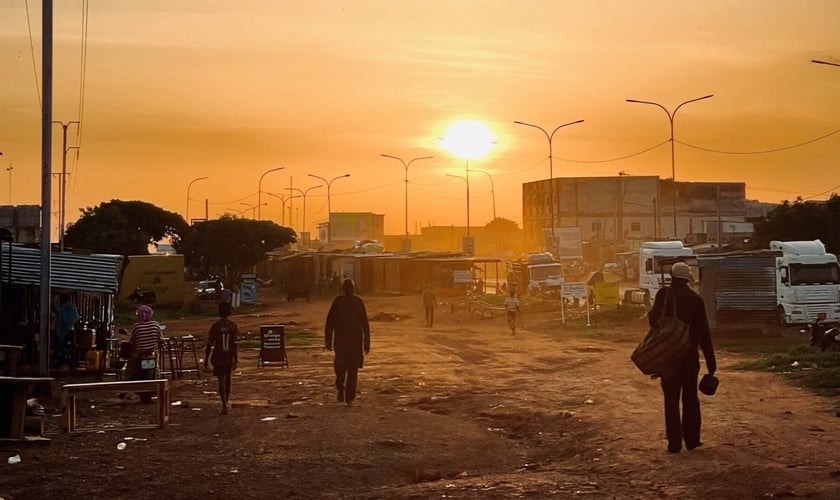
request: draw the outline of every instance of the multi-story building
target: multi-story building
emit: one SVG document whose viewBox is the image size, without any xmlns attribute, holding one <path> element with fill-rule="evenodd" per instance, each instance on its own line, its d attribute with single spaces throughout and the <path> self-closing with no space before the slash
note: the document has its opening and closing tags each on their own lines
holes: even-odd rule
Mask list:
<svg viewBox="0 0 840 500">
<path fill-rule="evenodd" d="M 331 246 L 341 248 L 352 247 L 355 242 L 369 240 L 384 241 L 384 215 L 367 212 L 334 212 L 329 215 L 329 223 L 323 222 L 318 224 L 319 241 L 324 242 L 329 242 Z"/>
<path fill-rule="evenodd" d="M 685 239 L 687 235 L 704 232 L 707 224 L 721 224 L 727 222 L 746 222 L 745 183 L 721 182 L 675 182 L 655 176 L 613 176 L 599 177 L 553 178 L 555 227 L 580 227 L 582 241 L 598 241 L 632 247 L 632 241 L 670 239 Z M 550 225 L 550 181 L 546 179 L 523 184 L 523 225 L 526 247 L 533 250 L 542 248 L 546 245 L 544 235 Z"/>
</svg>

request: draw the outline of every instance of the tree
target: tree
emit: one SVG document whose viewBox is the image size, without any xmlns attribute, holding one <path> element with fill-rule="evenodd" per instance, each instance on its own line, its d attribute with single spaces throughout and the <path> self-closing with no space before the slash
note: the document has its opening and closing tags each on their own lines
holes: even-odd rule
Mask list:
<svg viewBox="0 0 840 500">
<path fill-rule="evenodd" d="M 765 218 L 756 223 L 753 241 L 755 248 L 769 248 L 769 241 L 776 240 L 787 241 L 820 239 L 826 246 L 828 251 L 834 253 L 840 251 L 840 198 L 834 193 L 827 202 L 808 201 L 798 198 L 792 203 L 787 201 L 770 211 Z"/>
<path fill-rule="evenodd" d="M 519 228 L 516 222 L 511 220 L 500 217 L 498 217 L 484 225 L 489 229 L 495 229 L 501 232 L 514 232 L 520 229 Z"/>
<path fill-rule="evenodd" d="M 186 265 L 204 274 L 214 274 L 225 275 L 227 280 L 236 280 L 244 270 L 252 267 L 265 258 L 266 252 L 296 242 L 296 234 L 292 229 L 280 226 L 273 222 L 238 218 L 227 215 L 219 219 L 198 223 L 183 241 L 178 249 L 185 257 Z"/>
<path fill-rule="evenodd" d="M 140 201 L 131 201 L 111 200 L 96 207 L 81 209 L 82 215 L 76 222 L 69 225 L 65 237 L 66 246 L 88 249 L 96 253 L 104 253 L 124 255 L 141 255 L 149 253 L 149 244 L 155 245 L 164 238 L 169 238 L 176 250 L 181 239 L 191 230 L 185 220 L 178 214 L 164 210 L 152 204 Z"/>
</svg>

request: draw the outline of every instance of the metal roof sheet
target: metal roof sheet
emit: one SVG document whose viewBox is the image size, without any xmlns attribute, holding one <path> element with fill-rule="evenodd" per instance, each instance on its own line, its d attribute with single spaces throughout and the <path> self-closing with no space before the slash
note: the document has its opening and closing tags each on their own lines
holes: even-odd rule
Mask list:
<svg viewBox="0 0 840 500">
<path fill-rule="evenodd" d="M 119 276 L 123 257 L 118 255 L 98 254 L 85 255 L 66 252 L 51 252 L 51 287 L 71 290 L 116 293 L 119 286 Z M 16 245 L 12 245 L 11 280 L 13 284 L 29 286 L 40 286 L 41 268 L 41 248 Z M 9 245 L 1 245 L 3 250 L 0 254 L 3 279 L 8 281 L 9 256 Z"/>
</svg>

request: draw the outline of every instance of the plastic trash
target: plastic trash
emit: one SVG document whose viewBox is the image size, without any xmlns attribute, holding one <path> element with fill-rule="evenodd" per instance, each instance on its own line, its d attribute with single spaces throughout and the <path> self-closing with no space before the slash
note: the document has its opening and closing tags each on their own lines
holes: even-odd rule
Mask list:
<svg viewBox="0 0 840 500">
<path fill-rule="evenodd" d="M 182 401 L 175 401 L 171 403 L 171 406 L 180 406 L 182 405 Z"/>
<path fill-rule="evenodd" d="M 261 419 L 261 421 L 265 422 L 270 421 L 276 420 L 276 417 L 272 416 L 268 416 Z"/>
<path fill-rule="evenodd" d="M 594 404 L 594 400 L 590 399 L 588 399 L 584 401 L 584 404 Z"/>
<path fill-rule="evenodd" d="M 17 464 L 21 462 L 21 458 L 19 454 L 15 454 L 17 455 L 10 456 L 8 459 L 8 464 L 12 465 Z"/>
<path fill-rule="evenodd" d="M 801 364 L 797 361 L 794 361 L 791 363 L 791 367 L 797 367 Z"/>
<path fill-rule="evenodd" d="M 117 444 L 116 448 L 121 451 L 125 449 L 127 445 L 125 442 L 121 442 Z"/>
</svg>

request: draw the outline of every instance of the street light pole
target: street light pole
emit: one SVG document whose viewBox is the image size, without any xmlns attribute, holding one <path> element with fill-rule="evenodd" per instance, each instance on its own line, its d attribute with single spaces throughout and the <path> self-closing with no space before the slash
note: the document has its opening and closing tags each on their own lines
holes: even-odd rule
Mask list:
<svg viewBox="0 0 840 500">
<path fill-rule="evenodd" d="M 704 96 L 684 101 L 675 107 L 672 112 L 667 109 L 663 105 L 656 102 L 633 99 L 626 99 L 627 102 L 632 103 L 646 104 L 656 106 L 660 108 L 665 112 L 669 119 L 670 131 L 671 157 L 672 183 L 673 234 L 673 238 L 677 238 L 677 188 L 675 176 L 675 153 L 674 130 L 674 119 L 679 109 L 686 104 L 714 97 L 712 93 Z"/>
<path fill-rule="evenodd" d="M 189 217 L 190 190 L 193 183 L 199 181 L 209 179 L 206 175 L 203 177 L 195 178 L 189 182 L 187 190 L 186 211 L 186 220 L 188 225 L 192 225 L 191 224 Z"/>
<path fill-rule="evenodd" d="M 240 202 L 241 205 L 245 205 L 246 206 L 250 209 L 252 210 L 252 218 L 256 219 L 257 217 L 257 211 L 260 206 L 258 203 L 258 205 L 254 205 L 249 203 L 244 202 Z"/>
<path fill-rule="evenodd" d="M 470 235 L 469 230 L 469 215 L 470 211 L 469 188 L 469 182 L 468 177 L 452 174 L 446 174 L 447 176 L 464 180 L 466 184 L 467 194 L 466 205 L 467 227 L 467 239 Z M 468 164 L 468 159 L 467 162 Z"/>
<path fill-rule="evenodd" d="M 258 209 L 262 206 L 261 199 L 262 190 L 261 189 L 261 184 L 264 177 L 269 173 L 276 171 L 283 170 L 285 167 L 279 167 L 270 169 L 265 172 L 260 176 L 258 184 L 258 205 L 257 203 Z M 261 210 L 258 210 L 256 217 L 257 219 L 261 219 Z"/>
<path fill-rule="evenodd" d="M 306 231 L 305 219 L 306 215 L 306 197 L 309 191 L 323 186 L 319 184 L 315 186 L 310 187 L 304 190 L 297 188 L 285 188 L 288 190 L 298 192 L 303 199 L 303 210 L 302 225 L 302 229 L 301 233 L 307 232 Z"/>
<path fill-rule="evenodd" d="M 8 195 L 9 202 L 8 200 L 9 205 L 12 205 L 11 201 L 12 193 L 12 175 L 13 165 L 10 163 L 6 170 L 9 174 L 9 197 Z M 1 156 L 3 154 L 1 153 L 0 153 Z"/>
<path fill-rule="evenodd" d="M 482 170 L 473 170 L 473 172 L 481 173 L 486 175 L 490 181 L 491 190 L 491 194 L 493 213 L 493 218 L 492 222 L 494 229 L 494 246 L 498 252 L 498 230 L 496 222 L 497 217 L 496 212 L 495 191 L 493 178 L 489 172 Z"/>
<path fill-rule="evenodd" d="M 79 125 L 80 121 L 71 121 L 67 122 L 57 121 L 52 121 L 52 123 L 61 125 L 63 137 L 62 146 L 62 167 L 59 196 L 60 201 L 59 206 L 59 245 L 60 251 L 64 251 L 65 198 L 66 192 L 66 158 L 67 152 L 71 149 L 80 149 L 77 147 L 67 148 L 67 130 L 70 125 L 74 124 Z"/>
<path fill-rule="evenodd" d="M 554 215 L 555 211 L 554 200 L 553 165 L 553 138 L 555 134 L 559 129 L 572 125 L 582 123 L 585 121 L 582 119 L 558 125 L 550 134 L 543 128 L 537 125 L 520 121 L 513 121 L 517 124 L 535 128 L 543 132 L 548 142 L 549 148 L 549 161 L 550 171 L 549 186 L 550 208 L 550 228 L 551 236 L 554 237 L 554 230 L 555 222 Z"/>
<path fill-rule="evenodd" d="M 331 184 L 335 181 L 342 178 L 348 177 L 351 175 L 348 173 L 337 176 L 329 180 L 328 180 L 323 177 L 315 175 L 310 173 L 308 176 L 318 179 L 325 183 L 327 187 L 327 206 L 328 210 L 327 233 L 327 244 L 331 241 L 332 234 L 331 229 Z M 305 197 L 304 199 L 304 206 L 305 204 Z M 304 214 L 304 220 L 305 218 L 305 212 Z"/>
<path fill-rule="evenodd" d="M 266 194 L 277 198 L 281 200 L 282 205 L 281 212 L 281 224 L 285 226 L 285 217 L 286 203 L 291 200 L 295 198 L 301 197 L 297 195 L 292 195 L 288 197 L 283 195 L 270 192 L 266 191 Z M 291 215 L 290 217 L 290 225 L 291 223 Z"/>
<path fill-rule="evenodd" d="M 381 154 L 382 157 L 398 160 L 404 166 L 405 172 L 405 239 L 409 240 L 408 211 L 408 170 L 411 164 L 415 161 L 424 160 L 433 158 L 433 156 L 427 156 L 415 158 L 412 159 L 406 163 L 402 158 L 396 156 L 385 154 Z"/>
<path fill-rule="evenodd" d="M 840 63 L 828 62 L 829 61 L 818 60 L 812 59 L 811 62 L 817 64 L 827 65 L 831 66 L 840 67 Z"/>
</svg>

